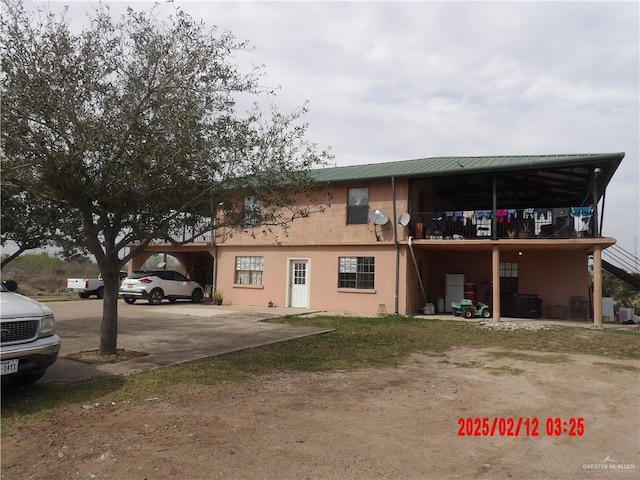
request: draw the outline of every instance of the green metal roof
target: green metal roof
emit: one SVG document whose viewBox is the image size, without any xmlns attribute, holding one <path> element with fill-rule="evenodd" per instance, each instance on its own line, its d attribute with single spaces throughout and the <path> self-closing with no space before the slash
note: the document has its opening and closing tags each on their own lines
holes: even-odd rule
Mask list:
<svg viewBox="0 0 640 480">
<path fill-rule="evenodd" d="M 595 164 L 601 161 L 612 164 L 614 172 L 624 156 L 624 153 L 606 153 L 604 154 L 568 154 L 546 155 L 492 156 L 462 157 L 438 157 L 380 163 L 317 169 L 311 171 L 312 176 L 319 182 L 344 182 L 394 178 L 426 177 L 433 176 L 467 174 L 477 172 L 484 173 L 517 170 L 579 166 L 586 164 Z"/>
</svg>

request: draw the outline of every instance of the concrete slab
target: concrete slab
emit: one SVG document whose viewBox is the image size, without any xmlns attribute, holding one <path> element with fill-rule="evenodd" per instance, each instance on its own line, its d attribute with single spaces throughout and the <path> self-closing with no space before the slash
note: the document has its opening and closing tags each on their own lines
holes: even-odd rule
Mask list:
<svg viewBox="0 0 640 480">
<path fill-rule="evenodd" d="M 63 340 L 59 359 L 47 372 L 40 382 L 45 383 L 70 383 L 98 377 L 128 374 L 269 344 L 330 332 L 328 329 L 295 326 L 273 322 L 285 316 L 313 313 L 305 309 L 214 306 L 205 304 L 176 303 L 153 306 L 144 303 L 129 305 L 119 301 L 118 348 L 143 352 L 149 355 L 111 364 L 92 365 L 63 358 L 69 354 L 98 349 L 102 311 L 102 301 L 88 299 L 80 301 L 45 303 L 55 312 L 57 332 Z"/>
</svg>

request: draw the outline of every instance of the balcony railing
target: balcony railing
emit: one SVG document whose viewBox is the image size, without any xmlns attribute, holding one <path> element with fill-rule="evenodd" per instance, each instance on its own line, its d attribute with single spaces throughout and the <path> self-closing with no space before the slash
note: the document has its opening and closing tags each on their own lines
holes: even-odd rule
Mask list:
<svg viewBox="0 0 640 480">
<path fill-rule="evenodd" d="M 494 212 L 490 210 L 456 211 L 442 212 L 420 212 L 412 214 L 410 226 L 412 236 L 416 239 L 480 239 L 503 238 L 535 238 L 539 239 L 588 237 L 592 237 L 592 211 L 590 207 L 569 207 L 565 208 L 543 209 L 530 208 L 526 209 L 499 209 Z M 495 232 L 492 232 L 495 216 Z"/>
</svg>

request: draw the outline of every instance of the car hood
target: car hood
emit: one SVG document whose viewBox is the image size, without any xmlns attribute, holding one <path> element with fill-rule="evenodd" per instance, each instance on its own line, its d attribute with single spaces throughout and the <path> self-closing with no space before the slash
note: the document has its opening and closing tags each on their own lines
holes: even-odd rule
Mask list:
<svg viewBox="0 0 640 480">
<path fill-rule="evenodd" d="M 37 301 L 13 292 L 0 292 L 0 318 L 4 320 L 21 317 L 27 317 L 49 315 L 53 313 L 49 308 Z"/>
</svg>

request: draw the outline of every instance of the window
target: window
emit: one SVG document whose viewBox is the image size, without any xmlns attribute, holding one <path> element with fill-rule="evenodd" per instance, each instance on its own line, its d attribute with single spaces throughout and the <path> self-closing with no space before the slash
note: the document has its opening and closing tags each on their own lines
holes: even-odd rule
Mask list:
<svg viewBox="0 0 640 480">
<path fill-rule="evenodd" d="M 499 266 L 500 282 L 500 290 L 502 295 L 510 295 L 518 293 L 518 263 L 510 262 L 500 262 Z"/>
<path fill-rule="evenodd" d="M 368 188 L 350 188 L 348 191 L 347 224 L 368 224 Z"/>
<path fill-rule="evenodd" d="M 248 196 L 244 198 L 243 222 L 245 227 L 254 227 L 260 225 L 260 208 L 259 199 L 254 196 Z"/>
<path fill-rule="evenodd" d="M 238 256 L 240 257 L 236 257 L 235 278 L 235 284 L 250 285 L 263 285 L 264 257 Z"/>
<path fill-rule="evenodd" d="M 339 257 L 339 275 L 338 288 L 374 289 L 375 261 L 374 257 Z"/>
</svg>

